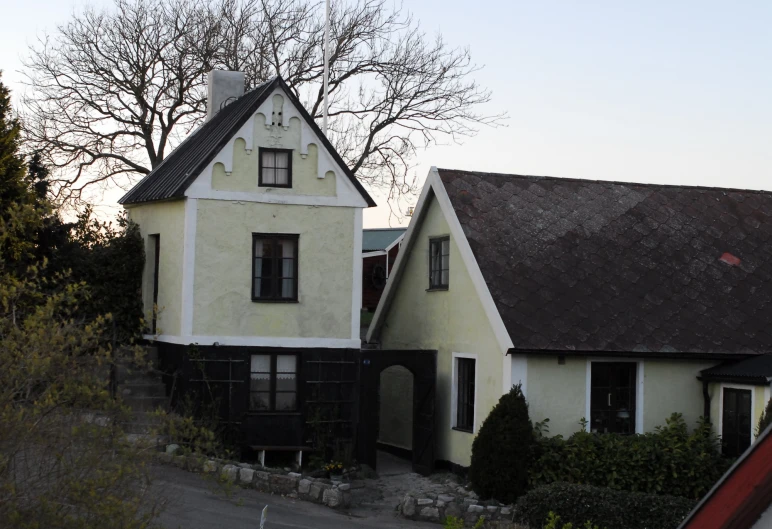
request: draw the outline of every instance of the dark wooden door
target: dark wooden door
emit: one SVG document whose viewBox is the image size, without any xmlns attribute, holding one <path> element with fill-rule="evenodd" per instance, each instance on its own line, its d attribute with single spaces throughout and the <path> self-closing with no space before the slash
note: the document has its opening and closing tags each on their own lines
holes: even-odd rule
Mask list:
<svg viewBox="0 0 772 529">
<path fill-rule="evenodd" d="M 731 457 L 736 457 L 743 453 L 750 445 L 752 424 L 751 413 L 751 391 L 747 390 L 728 388 L 723 388 L 722 428 L 722 444 L 724 455 Z"/>
<path fill-rule="evenodd" d="M 413 471 L 423 475 L 428 475 L 433 472 L 435 459 L 435 413 L 436 409 L 435 400 L 436 377 L 427 378 L 420 380 L 414 376 L 414 389 L 413 428 L 412 455 Z"/>
</svg>

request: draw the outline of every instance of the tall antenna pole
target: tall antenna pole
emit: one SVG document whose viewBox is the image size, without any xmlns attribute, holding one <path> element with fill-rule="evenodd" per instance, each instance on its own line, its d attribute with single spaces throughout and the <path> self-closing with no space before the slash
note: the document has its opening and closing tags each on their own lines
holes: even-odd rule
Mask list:
<svg viewBox="0 0 772 529">
<path fill-rule="evenodd" d="M 329 47 L 330 15 L 330 0 L 326 0 L 326 16 L 324 38 L 324 74 L 323 87 L 324 91 L 323 110 L 323 132 L 327 137 L 328 127 L 328 94 L 329 72 Z"/>
</svg>

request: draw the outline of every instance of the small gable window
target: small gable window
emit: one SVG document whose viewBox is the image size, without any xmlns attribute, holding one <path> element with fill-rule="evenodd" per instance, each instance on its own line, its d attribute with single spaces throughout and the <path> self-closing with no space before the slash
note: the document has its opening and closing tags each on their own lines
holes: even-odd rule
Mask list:
<svg viewBox="0 0 772 529">
<path fill-rule="evenodd" d="M 429 280 L 429 290 L 443 290 L 448 289 L 449 283 L 449 237 L 444 237 L 430 239 Z"/>
<path fill-rule="evenodd" d="M 280 187 L 287 188 L 292 187 L 292 151 L 288 149 L 274 149 L 260 148 L 259 187 Z"/>
<path fill-rule="evenodd" d="M 265 301 L 296 302 L 298 298 L 298 234 L 259 234 L 255 233 L 253 237 L 253 268 L 252 297 L 253 301 Z"/>
</svg>

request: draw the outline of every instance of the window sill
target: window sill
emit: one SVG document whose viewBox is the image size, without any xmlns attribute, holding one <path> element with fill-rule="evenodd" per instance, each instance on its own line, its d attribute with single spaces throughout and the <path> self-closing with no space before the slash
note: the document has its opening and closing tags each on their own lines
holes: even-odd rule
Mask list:
<svg viewBox="0 0 772 529">
<path fill-rule="evenodd" d="M 259 189 L 260 188 L 274 188 L 287 189 L 291 189 L 293 185 L 284 185 L 264 184 L 258 184 Z"/>
<path fill-rule="evenodd" d="M 451 428 L 453 430 L 465 433 L 472 434 L 474 433 L 473 430 L 460 428 L 455 426 Z"/>
<path fill-rule="evenodd" d="M 448 285 L 443 287 L 431 287 L 425 290 L 427 291 L 425 292 L 447 291 L 449 290 L 449 289 Z"/>
<path fill-rule="evenodd" d="M 252 298 L 252 302 L 259 303 L 299 303 L 299 300 L 295 299 L 281 299 L 259 298 Z"/>
</svg>

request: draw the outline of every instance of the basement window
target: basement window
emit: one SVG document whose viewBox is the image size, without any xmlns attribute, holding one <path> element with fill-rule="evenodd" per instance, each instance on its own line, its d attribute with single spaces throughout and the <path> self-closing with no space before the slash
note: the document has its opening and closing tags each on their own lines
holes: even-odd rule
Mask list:
<svg viewBox="0 0 772 529">
<path fill-rule="evenodd" d="M 250 411 L 265 412 L 293 412 L 297 410 L 297 362 L 298 358 L 296 354 L 258 354 L 251 356 L 250 381 L 250 398 L 249 407 Z"/>
<path fill-rule="evenodd" d="M 259 148 L 259 187 L 267 187 L 292 188 L 292 150 L 286 149 L 275 149 Z"/>
</svg>

